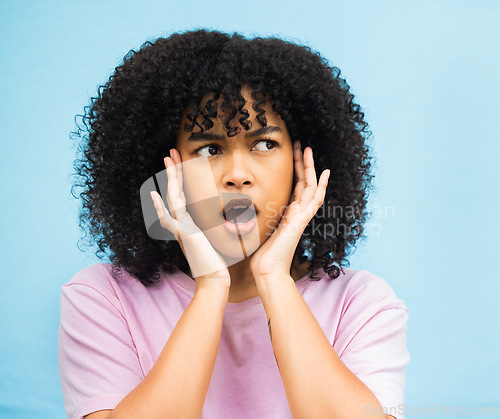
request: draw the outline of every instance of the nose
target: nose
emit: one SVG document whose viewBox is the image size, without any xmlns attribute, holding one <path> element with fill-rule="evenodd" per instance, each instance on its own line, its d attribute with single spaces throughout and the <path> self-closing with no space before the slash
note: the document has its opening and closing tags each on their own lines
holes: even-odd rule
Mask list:
<svg viewBox="0 0 500 419">
<path fill-rule="evenodd" d="M 229 189 L 234 188 L 241 189 L 246 186 L 247 187 L 253 185 L 254 179 L 248 158 L 241 152 L 235 151 L 226 159 L 222 181 L 224 188 Z"/>
</svg>

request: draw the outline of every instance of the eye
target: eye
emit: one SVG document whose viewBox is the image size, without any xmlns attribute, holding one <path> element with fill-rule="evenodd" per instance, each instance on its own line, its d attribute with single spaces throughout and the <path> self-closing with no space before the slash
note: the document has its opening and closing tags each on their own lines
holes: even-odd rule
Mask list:
<svg viewBox="0 0 500 419">
<path fill-rule="evenodd" d="M 195 153 L 201 155 L 199 156 L 207 157 L 211 157 L 217 154 L 211 154 L 210 150 L 219 149 L 219 146 L 216 144 L 208 144 L 206 145 L 201 147 L 196 150 Z M 207 149 L 208 155 L 199 152 L 204 149 Z"/>
<path fill-rule="evenodd" d="M 211 144 L 207 144 L 195 150 L 194 154 L 205 157 L 212 157 L 221 153 L 217 153 L 217 150 L 220 150 L 219 144 L 212 143 Z M 277 141 L 269 139 L 263 139 L 258 141 L 254 147 L 262 143 L 264 144 L 263 149 L 257 150 L 258 151 L 268 152 L 275 148 L 279 146 L 279 144 Z M 271 148 L 269 148 L 268 144 L 271 144 Z M 215 149 L 215 153 L 211 152 Z M 205 149 L 207 151 L 201 151 Z"/>
<path fill-rule="evenodd" d="M 279 145 L 277 141 L 272 140 L 268 139 L 258 140 L 257 144 L 262 143 L 266 144 L 265 145 L 263 150 L 258 150 L 261 151 L 269 151 L 274 148 L 275 148 Z M 268 143 L 272 144 L 272 148 L 270 149 L 266 146 L 268 146 Z"/>
</svg>

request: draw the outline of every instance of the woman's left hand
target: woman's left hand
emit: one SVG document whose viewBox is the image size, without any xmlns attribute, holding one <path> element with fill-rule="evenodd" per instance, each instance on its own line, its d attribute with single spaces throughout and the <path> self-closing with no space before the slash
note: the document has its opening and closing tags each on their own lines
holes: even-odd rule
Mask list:
<svg viewBox="0 0 500 419">
<path fill-rule="evenodd" d="M 293 152 L 296 180 L 296 185 L 290 202 L 279 224 L 273 233 L 257 251 L 251 257 L 250 266 L 254 277 L 256 281 L 269 278 L 271 280 L 279 275 L 289 275 L 294 254 L 303 232 L 324 201 L 330 171 L 325 169 L 317 182 L 312 149 L 307 146 L 302 155 L 300 144 Z"/>
</svg>

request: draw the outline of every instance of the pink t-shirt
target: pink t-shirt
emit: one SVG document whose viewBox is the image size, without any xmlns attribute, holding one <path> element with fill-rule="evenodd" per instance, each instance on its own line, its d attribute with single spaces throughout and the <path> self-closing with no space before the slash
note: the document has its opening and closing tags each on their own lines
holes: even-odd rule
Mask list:
<svg viewBox="0 0 500 419">
<path fill-rule="evenodd" d="M 196 283 L 180 270 L 173 274 L 162 274 L 161 285 L 147 288 L 124 271 L 117 282 L 111 274 L 111 264 L 98 263 L 81 270 L 62 287 L 61 312 L 58 347 L 59 366 L 66 411 L 69 418 L 79 418 L 94 411 L 113 408 L 142 381 L 154 364 L 176 324 L 193 297 Z M 358 271 L 344 267 L 345 273 L 332 281 L 324 271 L 319 281 L 309 281 L 309 274 L 297 281 L 296 285 L 336 352 L 351 371 L 371 389 L 387 412 L 400 419 L 404 417 L 399 411 L 404 403 L 404 392 L 406 367 L 410 360 L 406 339 L 408 311 L 403 301 L 397 298 L 390 286 L 381 278 L 365 270 Z M 268 331 L 266 314 L 259 296 L 239 303 L 227 303 L 223 319 L 221 338 L 213 373 L 201 418 L 265 418 L 278 419 L 291 417 L 284 389 L 274 355 Z"/>
</svg>

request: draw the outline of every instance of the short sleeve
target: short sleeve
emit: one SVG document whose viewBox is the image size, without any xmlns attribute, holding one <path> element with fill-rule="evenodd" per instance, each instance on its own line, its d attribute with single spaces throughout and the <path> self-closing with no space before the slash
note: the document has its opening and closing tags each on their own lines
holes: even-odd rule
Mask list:
<svg viewBox="0 0 500 419">
<path fill-rule="evenodd" d="M 399 419 L 404 419 L 404 393 L 406 374 L 406 368 L 410 360 L 410 355 L 407 348 L 407 323 L 409 316 L 408 311 L 404 306 L 382 308 L 364 323 L 356 333 L 343 352 L 340 357 L 347 367 L 374 393 L 381 405 L 385 414 L 389 414 Z M 366 406 L 367 415 L 376 415 L 382 413 L 371 406 Z"/>
<path fill-rule="evenodd" d="M 98 410 L 114 409 L 121 400 L 142 381 L 144 377 L 133 340 L 126 320 L 120 310 L 119 301 L 87 285 L 74 283 L 63 285 L 61 297 L 61 319 L 58 340 L 58 353 L 59 369 L 67 418 L 76 419 Z"/>
</svg>

